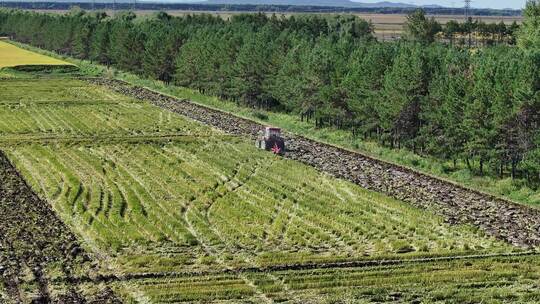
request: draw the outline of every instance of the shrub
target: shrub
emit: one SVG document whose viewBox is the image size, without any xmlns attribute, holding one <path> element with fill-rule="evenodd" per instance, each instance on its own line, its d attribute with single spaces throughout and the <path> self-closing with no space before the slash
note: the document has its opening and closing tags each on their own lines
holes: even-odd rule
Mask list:
<svg viewBox="0 0 540 304">
<path fill-rule="evenodd" d="M 264 112 L 259 110 L 256 110 L 252 112 L 253 117 L 254 117 L 261 120 L 266 121 L 269 119 L 268 114 Z"/>
</svg>

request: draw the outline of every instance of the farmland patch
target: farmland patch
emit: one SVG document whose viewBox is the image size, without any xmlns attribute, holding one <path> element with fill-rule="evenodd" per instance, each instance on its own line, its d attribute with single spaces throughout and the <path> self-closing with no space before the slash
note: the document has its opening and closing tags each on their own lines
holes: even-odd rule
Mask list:
<svg viewBox="0 0 540 304">
<path fill-rule="evenodd" d="M 64 69 L 69 67 L 70 69 L 74 67 L 72 64 L 50 57 L 26 50 L 20 48 L 4 41 L 0 41 L 0 69 L 8 67 L 22 69 L 20 70 L 31 71 L 44 69 L 52 69 L 59 68 Z"/>
<path fill-rule="evenodd" d="M 94 265 L 90 262 L 90 257 L 76 239 L 69 229 L 50 208 L 49 204 L 36 196 L 4 155 L 0 152 L 0 236 L 0 301 L 4 304 L 10 300 L 16 303 L 30 303 L 46 303 L 59 301 L 63 303 L 62 299 L 73 297 L 80 299 L 79 303 L 83 303 L 87 297 L 94 298 L 94 294 L 83 295 L 77 288 L 63 283 L 96 270 Z M 114 301 L 114 296 L 110 295 L 104 299 Z M 97 288 L 95 292 L 100 293 L 103 289 Z"/>
<path fill-rule="evenodd" d="M 35 189 L 50 202 L 68 223 L 82 235 L 89 237 L 98 248 L 125 249 L 132 246 L 139 247 L 151 243 L 155 246 L 187 246 L 205 243 L 226 254 L 251 253 L 259 265 L 358 258 L 365 256 L 399 254 L 404 255 L 455 254 L 461 252 L 491 250 L 509 250 L 508 246 L 491 239 L 481 237 L 478 231 L 467 227 L 449 227 L 443 220 L 405 204 L 359 188 L 349 183 L 336 180 L 307 167 L 260 152 L 245 143 L 206 139 L 187 143 L 123 145 L 119 144 L 82 147 L 29 145 L 6 149 L 10 157 Z"/>
<path fill-rule="evenodd" d="M 472 224 L 482 229 L 486 234 L 506 241 L 520 247 L 536 247 L 540 245 L 540 210 L 524 206 L 423 174 L 410 169 L 386 162 L 358 153 L 293 134 L 285 134 L 288 150 L 284 157 L 305 163 L 331 175 L 348 180 L 365 188 L 377 191 L 424 209 L 428 209 L 443 216 L 448 223 Z M 148 100 L 158 106 L 194 119 L 232 134 L 254 137 L 263 126 L 256 122 L 213 109 L 119 81 L 103 79 L 91 79 L 90 82 L 105 85 L 116 91 L 139 99 Z"/>
<path fill-rule="evenodd" d="M 123 95 L 124 86 L 118 86 L 119 92 L 78 80 L 58 79 L 28 79 L 1 82 L 0 102 L 0 146 L 37 196 L 22 185 L 11 187 L 40 198 L 41 206 L 50 207 L 67 226 L 53 225 L 59 233 L 73 231 L 94 263 L 71 276 L 48 285 L 50 295 L 77 296 L 69 292 L 70 284 L 96 298 L 112 294 L 103 286 L 110 286 L 127 301 L 144 300 L 159 303 L 199 301 L 239 301 L 267 302 L 287 300 L 299 302 L 352 298 L 368 300 L 392 301 L 398 292 L 406 299 L 425 293 L 435 300 L 442 286 L 454 286 L 450 277 L 460 275 L 467 286 L 485 285 L 478 296 L 492 295 L 495 286 L 505 288 L 512 297 L 522 297 L 525 286 L 534 286 L 535 256 L 501 257 L 494 277 L 489 277 L 481 261 L 497 259 L 493 256 L 522 252 L 507 243 L 485 235 L 484 231 L 470 225 L 448 224 L 443 217 L 336 178 L 309 166 L 256 149 L 248 138 L 236 135 L 255 134 L 259 126 L 230 116 L 224 120 L 219 114 L 185 103 L 193 115 L 202 115 L 215 126 L 234 134 L 230 135 L 167 110 L 179 106 L 153 97 L 158 95 L 140 88 L 133 89 L 145 97 L 141 100 Z M 515 259 L 523 259 L 522 267 L 531 270 L 519 278 L 513 269 Z M 15 298 L 8 276 L 0 291 L 6 297 Z M 25 284 L 39 291 L 39 279 Z M 161 109 L 146 102 L 146 98 L 168 109 Z M 390 285 L 383 283 L 390 273 L 394 281 Z M 464 293 L 476 294 L 475 288 L 466 287 Z"/>
<path fill-rule="evenodd" d="M 478 303 L 495 299 L 525 303 L 537 303 L 540 299 L 538 258 L 534 256 L 493 258 L 477 260 L 463 260 L 439 262 L 417 263 L 383 266 L 274 271 L 268 272 L 252 272 L 244 274 L 256 283 L 260 291 L 275 302 L 300 303 L 322 303 L 347 301 L 353 303 L 411 303 L 447 301 L 451 299 L 459 303 L 465 302 Z M 195 302 L 200 301 L 223 301 L 245 299 L 254 299 L 256 295 L 242 284 L 237 275 L 226 273 L 203 274 L 187 273 L 180 276 L 139 280 L 131 280 L 127 285 L 129 289 L 142 291 L 153 303 Z"/>
</svg>

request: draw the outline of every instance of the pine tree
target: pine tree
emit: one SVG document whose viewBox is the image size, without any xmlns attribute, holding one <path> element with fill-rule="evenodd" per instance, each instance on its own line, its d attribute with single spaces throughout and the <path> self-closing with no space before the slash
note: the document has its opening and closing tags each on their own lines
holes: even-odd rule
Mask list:
<svg viewBox="0 0 540 304">
<path fill-rule="evenodd" d="M 239 52 L 234 67 L 234 72 L 235 76 L 234 81 L 237 90 L 237 94 L 246 105 L 261 107 L 261 96 L 263 93 L 263 85 L 267 73 L 269 69 L 269 58 L 272 46 L 264 34 L 252 34 L 244 38 L 245 42 Z"/>
<path fill-rule="evenodd" d="M 444 159 L 451 159 L 455 162 L 463 155 L 465 143 L 467 139 L 467 135 L 463 121 L 463 113 L 469 99 L 469 94 L 472 84 L 469 76 L 471 72 L 470 56 L 468 52 L 454 49 L 449 49 L 446 53 L 441 63 L 441 68 L 436 72 L 430 85 L 428 98 L 424 106 L 421 119 L 424 121 L 421 132 L 422 140 L 426 146 L 426 152 Z"/>
<path fill-rule="evenodd" d="M 420 106 L 422 102 L 422 98 L 426 95 L 429 81 L 429 73 L 423 46 L 419 44 L 403 45 L 397 54 L 392 66 L 385 75 L 384 84 L 384 92 L 382 100 L 377 105 L 376 110 L 379 117 L 381 127 L 386 134 L 390 136 L 390 142 L 392 146 L 395 144 L 400 145 L 403 140 L 414 138 L 419 130 L 420 126 Z"/>
<path fill-rule="evenodd" d="M 165 82 L 166 83 L 170 83 L 173 78 L 175 71 L 175 62 L 176 54 L 180 46 L 180 39 L 166 30 L 165 29 L 153 28 L 152 33 L 146 41 L 144 45 L 144 52 L 142 60 L 143 61 L 142 65 L 143 73 L 148 76 Z"/>
<path fill-rule="evenodd" d="M 362 131 L 370 133 L 380 129 L 379 118 L 376 114 L 376 107 L 381 98 L 382 93 L 384 76 L 389 68 L 392 64 L 393 53 L 394 49 L 386 44 L 376 43 L 369 43 L 357 49 L 351 54 L 350 65 L 348 74 L 344 77 L 342 85 L 345 91 L 345 96 L 347 107 L 353 114 L 353 124 L 355 129 L 361 128 Z"/>
<path fill-rule="evenodd" d="M 527 0 L 526 6 L 523 12 L 524 19 L 518 34 L 518 43 L 519 47 L 526 49 L 536 50 L 540 50 L 540 0 Z"/>
<path fill-rule="evenodd" d="M 422 9 L 417 9 L 411 13 L 407 16 L 407 20 L 404 26 L 405 31 L 407 39 L 418 42 L 423 43 L 431 43 L 435 41 L 436 34 L 442 31 L 442 27 L 433 17 L 429 19 L 425 17 L 425 11 Z"/>
<path fill-rule="evenodd" d="M 110 51 L 111 40 L 110 36 L 111 28 L 111 21 L 105 20 L 98 24 L 95 31 L 91 41 L 90 54 L 90 59 L 109 66 L 112 64 L 112 55 Z"/>
</svg>

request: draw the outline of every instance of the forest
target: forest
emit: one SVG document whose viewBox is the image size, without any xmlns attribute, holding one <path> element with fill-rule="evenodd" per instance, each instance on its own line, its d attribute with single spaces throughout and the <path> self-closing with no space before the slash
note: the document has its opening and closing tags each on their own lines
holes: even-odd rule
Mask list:
<svg viewBox="0 0 540 304">
<path fill-rule="evenodd" d="M 286 17 L 251 14 L 234 15 L 228 20 L 203 14 L 173 17 L 163 12 L 151 18 L 137 18 L 131 11 L 109 16 L 103 12 L 93 13 L 77 10 L 64 15 L 29 12 L 8 9 L 0 10 L 0 36 L 10 36 L 15 40 L 45 49 L 109 66 L 168 83 L 192 88 L 252 108 L 293 113 L 321 128 L 330 127 L 350 130 L 355 136 L 377 141 L 383 145 L 394 148 L 406 148 L 421 154 L 466 164 L 475 174 L 524 178 L 534 185 L 540 182 L 540 39 L 538 32 L 540 1 L 529 1 L 524 11 L 525 21 L 521 26 L 480 26 L 471 20 L 465 24 L 452 23 L 442 26 L 419 11 L 411 13 L 405 26 L 406 38 L 392 43 L 376 41 L 371 23 L 357 17 L 345 15 L 305 15 Z M 467 43 L 452 43 L 465 39 L 468 33 L 485 29 L 486 44 L 480 47 L 468 47 Z M 437 41 L 436 36 L 446 35 L 448 42 Z"/>
</svg>

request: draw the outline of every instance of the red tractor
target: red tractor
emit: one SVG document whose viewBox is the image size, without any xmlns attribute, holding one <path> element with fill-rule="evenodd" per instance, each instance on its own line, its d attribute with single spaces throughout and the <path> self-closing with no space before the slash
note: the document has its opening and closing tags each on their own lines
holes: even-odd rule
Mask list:
<svg viewBox="0 0 540 304">
<path fill-rule="evenodd" d="M 275 154 L 283 155 L 285 151 L 285 142 L 281 135 L 281 129 L 273 127 L 265 127 L 264 133 L 261 131 L 259 136 L 256 141 L 256 145 L 258 148 L 273 152 Z"/>
</svg>

